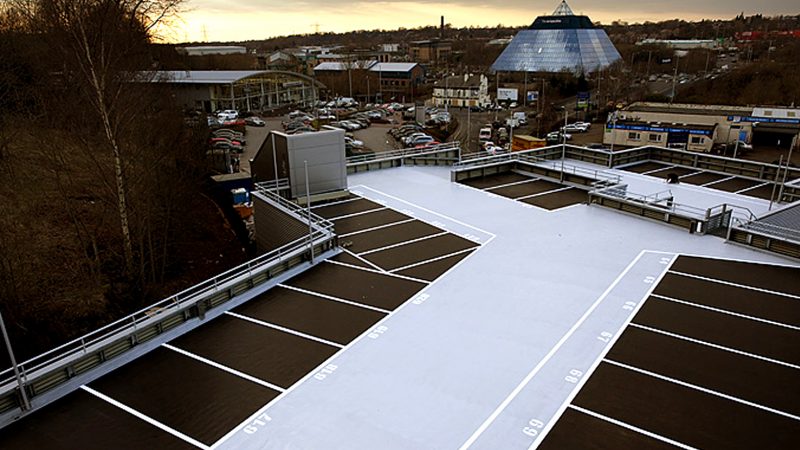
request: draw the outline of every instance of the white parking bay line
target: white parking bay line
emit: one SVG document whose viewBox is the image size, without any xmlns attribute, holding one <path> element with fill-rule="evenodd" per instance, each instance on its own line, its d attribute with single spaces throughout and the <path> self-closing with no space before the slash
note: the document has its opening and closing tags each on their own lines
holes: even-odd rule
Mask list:
<svg viewBox="0 0 800 450">
<path fill-rule="evenodd" d="M 623 363 L 608 359 L 603 359 L 604 362 L 624 369 L 674 384 L 718 397 L 748 406 L 759 409 L 799 421 L 800 417 L 796 415 L 730 395 L 717 391 L 656 373 Z"/>
<path fill-rule="evenodd" d="M 81 389 L 111 404 L 136 417 L 172 435 L 180 439 L 201 449 L 210 450 L 211 447 L 200 442 L 195 439 L 168 426 L 120 402 L 108 396 L 85 385 L 82 385 Z"/>
<path fill-rule="evenodd" d="M 372 306 L 348 300 L 332 296 L 301 288 L 289 285 L 284 284 L 280 284 L 277 286 L 284 288 L 292 290 L 325 299 L 363 308 L 368 309 L 386 314 L 389 314 L 391 311 L 377 307 Z"/>
<path fill-rule="evenodd" d="M 412 239 L 402 242 L 381 247 L 365 251 L 357 254 L 359 256 L 363 256 L 382 251 L 387 250 L 422 241 L 439 237 L 446 235 L 451 233 L 444 231 L 439 233 L 435 233 L 418 238 Z"/>
<path fill-rule="evenodd" d="M 161 346 L 166 348 L 221 370 L 265 387 L 281 392 L 285 392 L 285 389 L 279 386 L 260 379 L 247 374 L 214 361 L 166 343 Z"/>
<path fill-rule="evenodd" d="M 290 334 L 303 338 L 338 348 L 343 348 L 344 345 L 321 338 L 289 328 L 278 325 L 229 311 L 224 313 L 236 318 L 250 322 L 258 325 L 270 328 Z"/>
<path fill-rule="evenodd" d="M 570 405 L 569 408 L 590 416 L 610 423 L 638 433 L 683 449 L 688 450 L 698 450 L 698 449 L 665 437 L 660 435 L 612 418 L 575 405 Z"/>
</svg>

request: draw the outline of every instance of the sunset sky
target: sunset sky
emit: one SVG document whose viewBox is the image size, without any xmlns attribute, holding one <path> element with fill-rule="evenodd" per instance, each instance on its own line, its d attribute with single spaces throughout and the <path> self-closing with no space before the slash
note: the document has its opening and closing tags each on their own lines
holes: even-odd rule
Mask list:
<svg viewBox="0 0 800 450">
<path fill-rule="evenodd" d="M 168 41 L 181 42 L 221 41 L 257 40 L 282 35 L 313 33 L 318 28 L 320 32 L 338 32 L 363 29 L 396 29 L 400 27 L 411 28 L 428 25 L 438 25 L 440 16 L 445 15 L 445 21 L 454 27 L 507 25 L 518 26 L 530 24 L 538 15 L 551 13 L 561 0 L 509 0 L 494 2 L 483 0 L 464 0 L 453 2 L 434 0 L 400 1 L 320 0 L 187 0 L 170 36 L 164 36 Z M 568 2 L 575 13 L 588 15 L 592 20 L 607 23 L 616 20 L 632 22 L 656 21 L 677 18 L 696 20 L 704 18 L 732 18 L 741 12 L 747 14 L 762 13 L 766 15 L 800 14 L 797 0 L 769 0 L 763 1 L 741 0 L 641 0 L 633 2 L 629 0 L 575 0 Z"/>
</svg>

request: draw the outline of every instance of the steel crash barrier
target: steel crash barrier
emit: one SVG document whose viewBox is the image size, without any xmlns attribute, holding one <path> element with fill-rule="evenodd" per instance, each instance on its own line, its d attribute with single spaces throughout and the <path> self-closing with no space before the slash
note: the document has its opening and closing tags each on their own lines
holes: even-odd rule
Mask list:
<svg viewBox="0 0 800 450">
<path fill-rule="evenodd" d="M 54 394 L 60 388 L 78 388 L 69 385 L 78 378 L 87 383 L 92 374 L 102 372 L 101 368 L 118 364 L 121 356 L 141 350 L 142 346 L 163 339 L 171 339 L 196 327 L 210 314 L 217 315 L 229 301 L 254 287 L 268 282 L 293 269 L 303 269 L 302 264 L 312 262 L 314 257 L 335 249 L 337 244 L 332 223 L 313 214 L 309 215 L 297 205 L 277 195 L 280 185 L 270 189 L 263 185 L 257 190 L 275 207 L 296 217 L 311 221 L 311 233 L 214 277 L 173 295 L 103 327 L 17 365 L 19 381 L 12 367 L 0 373 L 0 428 L 31 409 L 35 409 L 67 393 Z M 37 401 L 43 396 L 47 397 L 47 401 Z"/>
</svg>

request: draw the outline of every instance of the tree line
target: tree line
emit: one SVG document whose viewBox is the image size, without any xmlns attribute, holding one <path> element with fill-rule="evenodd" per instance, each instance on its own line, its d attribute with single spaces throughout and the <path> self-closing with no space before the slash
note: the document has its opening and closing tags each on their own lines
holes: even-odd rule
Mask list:
<svg viewBox="0 0 800 450">
<path fill-rule="evenodd" d="M 205 156 L 206 126 L 185 121 L 170 90 L 155 79 L 159 65 L 151 49 L 158 27 L 179 12 L 180 0 L 11 0 L 0 5 L 0 229 L 0 308 L 23 357 L 46 349 L 139 308 L 192 281 L 184 256 L 203 247 L 214 253 L 217 236 L 196 218 L 209 216 L 207 203 L 199 193 L 209 169 Z M 212 205 L 211 220 L 221 221 Z M 208 242 L 191 241 L 206 238 Z"/>
</svg>

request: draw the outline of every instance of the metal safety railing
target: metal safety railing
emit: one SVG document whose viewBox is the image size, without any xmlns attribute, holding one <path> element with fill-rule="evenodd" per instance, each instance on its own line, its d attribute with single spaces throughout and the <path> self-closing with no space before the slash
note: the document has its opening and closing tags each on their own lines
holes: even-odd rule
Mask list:
<svg viewBox="0 0 800 450">
<path fill-rule="evenodd" d="M 563 159 L 559 161 L 555 160 L 549 160 L 529 154 L 523 154 L 519 156 L 519 161 L 530 163 L 556 171 L 567 174 L 576 175 L 595 180 L 606 186 L 616 185 L 621 183 L 621 176 L 601 169 L 590 169 L 566 162 Z"/>
<path fill-rule="evenodd" d="M 592 191 L 590 195 L 605 197 L 649 207 L 660 212 L 667 212 L 689 218 L 699 220 L 703 220 L 707 218 L 708 209 L 701 208 L 676 202 L 672 198 L 671 191 L 664 191 L 653 194 L 641 194 L 627 191 L 623 186 L 617 185 Z"/>
<path fill-rule="evenodd" d="M 205 312 L 222 304 L 237 294 L 264 282 L 303 261 L 303 255 L 318 246 L 321 252 L 335 247 L 335 236 L 332 222 L 311 213 L 312 229 L 310 233 L 267 253 L 150 305 L 98 329 L 18 364 L 23 386 L 29 398 L 33 398 L 96 366 L 131 349 L 136 345 L 195 317 L 204 316 Z M 0 372 L 0 413 L 21 406 L 15 399 L 19 386 L 12 367 Z M 257 192 L 268 198 L 274 206 L 307 220 L 310 216 L 300 211 L 300 207 L 278 196 L 275 191 L 261 190 Z M 145 339 L 138 334 L 147 334 Z"/>
<path fill-rule="evenodd" d="M 417 148 L 409 148 L 365 155 L 354 155 L 346 158 L 347 165 L 358 163 L 383 161 L 387 160 L 407 158 L 408 157 L 421 156 L 455 150 L 460 151 L 460 142 L 455 141 L 445 143 Z"/>
</svg>

